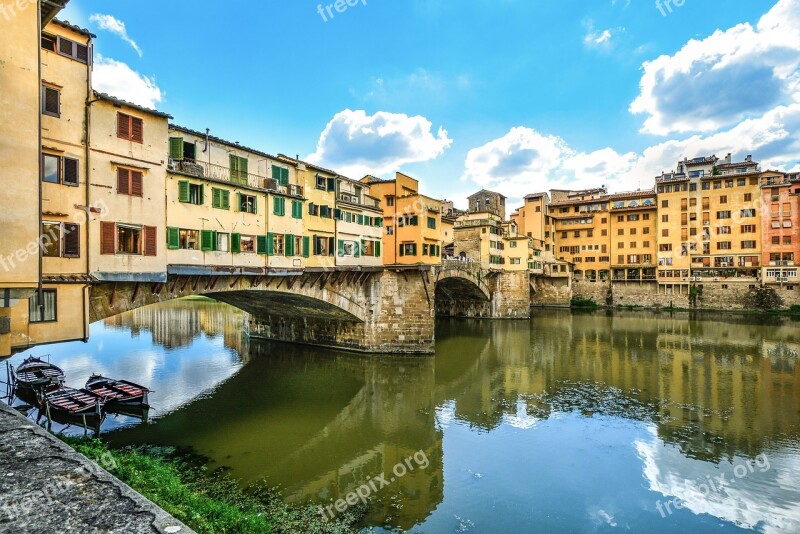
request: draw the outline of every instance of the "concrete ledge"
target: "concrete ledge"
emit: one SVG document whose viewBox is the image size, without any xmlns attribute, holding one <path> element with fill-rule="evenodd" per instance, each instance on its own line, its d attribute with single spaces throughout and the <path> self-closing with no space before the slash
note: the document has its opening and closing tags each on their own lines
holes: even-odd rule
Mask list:
<svg viewBox="0 0 800 534">
<path fill-rule="evenodd" d="M 193 531 L 111 474 L 0 401 L 0 531 L 27 532 L 104 532 L 187 534 Z"/>
</svg>

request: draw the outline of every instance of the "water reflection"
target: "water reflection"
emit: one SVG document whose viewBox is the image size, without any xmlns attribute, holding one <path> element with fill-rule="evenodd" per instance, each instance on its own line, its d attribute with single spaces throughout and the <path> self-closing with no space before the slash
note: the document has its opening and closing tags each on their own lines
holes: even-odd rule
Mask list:
<svg viewBox="0 0 800 534">
<path fill-rule="evenodd" d="M 241 313 L 221 304 L 175 302 L 142 309 L 93 327 L 89 345 L 69 343 L 51 350 L 70 377 L 98 371 L 152 385 L 157 416 L 153 425 L 119 428 L 109 435 L 115 444 L 142 443 L 192 446 L 246 482 L 263 478 L 284 488 L 286 499 L 329 504 L 375 476 L 390 474 L 394 465 L 423 450 L 431 465 L 396 480 L 373 498 L 370 523 L 426 531 L 603 531 L 618 528 L 656 532 L 752 529 L 763 531 L 800 531 L 800 446 L 800 388 L 797 363 L 800 335 L 793 324 L 757 324 L 737 316 L 705 320 L 680 315 L 539 313 L 531 322 L 439 321 L 435 358 L 365 357 L 318 348 L 245 341 Z M 769 469 L 757 469 L 704 495 L 702 483 L 760 456 L 768 457 Z M 657 505 L 677 497 L 686 505 L 664 516 Z"/>
</svg>

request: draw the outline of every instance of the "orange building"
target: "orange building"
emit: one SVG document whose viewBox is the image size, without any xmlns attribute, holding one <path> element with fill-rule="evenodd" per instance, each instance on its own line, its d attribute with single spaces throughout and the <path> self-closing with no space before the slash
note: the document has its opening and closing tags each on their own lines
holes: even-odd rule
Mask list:
<svg viewBox="0 0 800 534">
<path fill-rule="evenodd" d="M 383 238 L 383 265 L 437 265 L 441 264 L 442 242 L 441 215 L 444 202 L 419 194 L 419 181 L 398 171 L 394 180 L 384 180 L 368 175 L 360 181 L 370 186 L 371 195 L 379 200 L 383 208 L 384 233 Z"/>
<path fill-rule="evenodd" d="M 762 212 L 763 221 L 762 228 L 762 279 L 765 284 L 798 283 L 796 263 L 800 257 L 800 208 L 798 200 L 800 193 L 800 173 L 788 174 L 776 171 L 764 171 L 761 176 L 761 187 L 763 207 Z"/>
</svg>

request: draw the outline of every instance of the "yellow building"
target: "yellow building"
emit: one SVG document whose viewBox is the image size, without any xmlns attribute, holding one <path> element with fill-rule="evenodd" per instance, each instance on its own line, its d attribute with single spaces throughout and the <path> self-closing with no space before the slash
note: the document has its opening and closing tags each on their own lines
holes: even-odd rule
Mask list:
<svg viewBox="0 0 800 534">
<path fill-rule="evenodd" d="M 610 248 L 612 276 L 613 281 L 656 281 L 657 243 L 657 217 L 656 196 L 653 190 L 612 194 L 607 197 L 610 209 L 609 213 L 611 244 Z M 601 272 L 597 274 L 600 279 L 606 279 L 607 275 Z M 592 273 L 587 272 L 590 278 Z"/>
<path fill-rule="evenodd" d="M 300 271 L 311 254 L 311 237 L 304 234 L 303 218 L 306 211 L 304 190 L 296 163 L 180 126 L 170 125 L 169 166 L 166 187 L 167 227 L 167 261 L 171 274 L 200 274 L 204 272 L 228 272 L 232 268 L 263 268 L 270 274 L 288 274 Z"/>
<path fill-rule="evenodd" d="M 460 216 L 454 224 L 454 255 L 460 259 L 477 263 L 484 270 L 498 270 L 506 268 L 506 261 L 503 222 L 499 216 L 494 213 L 486 212 L 473 212 Z M 527 249 L 524 254 L 527 258 Z"/>
<path fill-rule="evenodd" d="M 333 215 L 336 220 L 336 266 L 343 268 L 366 267 L 381 267 L 383 263 L 382 249 L 383 231 L 383 210 L 378 199 L 370 194 L 370 185 L 340 176 L 336 180 L 336 207 Z"/>
<path fill-rule="evenodd" d="M 551 191 L 552 200 L 548 207 L 550 216 L 554 222 L 555 243 L 557 260 L 574 265 L 575 279 L 604 280 L 609 278 L 611 267 L 611 256 L 612 250 L 610 232 L 608 195 L 604 188 L 579 191 L 569 191 L 557 190 Z"/>
<path fill-rule="evenodd" d="M 91 121 L 90 132 L 90 206 L 95 207 L 89 232 L 90 274 L 98 281 L 166 282 L 167 266 L 165 190 L 167 164 L 164 150 L 168 142 L 168 125 L 169 115 L 120 100 L 104 94 L 94 93 L 89 105 Z"/>
<path fill-rule="evenodd" d="M 733 163 L 729 154 L 724 161 L 712 156 L 680 161 L 676 171 L 656 177 L 658 200 L 658 276 L 661 283 L 684 285 L 705 281 L 734 280 L 750 284 L 757 279 L 761 254 L 760 169 L 749 155 L 744 162 Z"/>
<path fill-rule="evenodd" d="M 336 228 L 337 224 L 335 217 L 337 180 L 338 174 L 334 171 L 317 166 L 283 155 L 279 155 L 280 159 L 296 167 L 306 200 L 306 214 L 303 219 L 304 223 L 303 235 L 309 237 L 310 243 L 310 253 L 305 263 L 307 270 L 322 270 L 335 269 L 337 248 L 336 235 Z"/>
<path fill-rule="evenodd" d="M 398 171 L 394 180 L 382 180 L 369 175 L 360 181 L 370 186 L 372 196 L 378 199 L 382 205 L 384 230 L 383 245 L 383 265 L 441 265 L 442 242 L 441 225 L 442 201 L 419 194 L 419 181 Z"/>
<path fill-rule="evenodd" d="M 535 259 L 535 252 L 533 244 L 533 239 L 520 233 L 518 226 L 514 221 L 504 221 L 501 226 L 503 232 L 502 237 L 504 266 L 504 270 L 513 271 L 542 271 L 541 258 Z"/>
<path fill-rule="evenodd" d="M 15 264 L 2 277 L 18 287 L 30 284 L 39 288 L 26 300 L 20 300 L 9 310 L 10 324 L 0 330 L 10 330 L 11 336 L 0 335 L 0 348 L 5 355 L 10 347 L 23 348 L 30 345 L 72 339 L 85 339 L 88 335 L 88 286 L 89 254 L 87 248 L 87 224 L 91 214 L 88 206 L 86 125 L 85 104 L 88 98 L 93 34 L 83 29 L 52 18 L 39 37 L 36 8 L 30 7 L 19 11 L 19 26 L 15 20 L 11 37 L 21 31 L 18 42 L 6 43 L 8 27 L 4 28 L 3 50 L 14 53 L 19 43 L 41 43 L 41 64 L 29 63 L 31 57 L 36 58 L 37 50 L 32 46 L 18 57 L 9 57 L 13 64 L 26 61 L 32 76 L 27 76 L 20 68 L 3 75 L 9 76 L 8 85 L 3 81 L 3 94 L 19 100 L 4 102 L 4 113 L 9 113 L 6 133 L 13 131 L 14 156 L 9 157 L 10 169 L 21 172 L 3 181 L 9 193 L 3 200 L 14 203 L 3 208 L 6 214 L 14 213 L 4 234 L 4 247 L 17 247 L 14 252 L 3 250 L 4 264 Z M 14 92 L 20 84 L 25 85 L 36 98 L 32 103 Z M 46 18 L 52 17 L 56 11 L 46 6 L 41 14 Z M 35 145 L 35 155 L 20 139 L 31 140 Z M 22 293 L 10 290 L 7 295 L 11 306 L 11 296 L 23 297 Z M 23 180 L 24 175 L 40 176 L 40 180 Z M 16 232 L 15 224 L 25 224 L 27 229 Z M 13 139 L 4 136 L 4 149 Z M 27 189 L 27 199 L 19 196 L 23 189 Z M 25 171 L 14 167 L 15 160 Z M 34 131 L 24 133 L 31 125 Z"/>
</svg>

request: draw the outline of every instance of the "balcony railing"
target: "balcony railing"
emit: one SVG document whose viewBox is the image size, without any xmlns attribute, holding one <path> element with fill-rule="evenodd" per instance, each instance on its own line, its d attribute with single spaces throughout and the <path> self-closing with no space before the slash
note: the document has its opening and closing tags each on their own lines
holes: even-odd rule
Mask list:
<svg viewBox="0 0 800 534">
<path fill-rule="evenodd" d="M 192 160 L 177 161 L 169 160 L 168 170 L 207 179 L 276 192 L 299 197 L 303 197 L 303 187 L 298 185 L 280 186 L 277 180 L 250 173 L 245 172 L 214 164 Z"/>
</svg>

